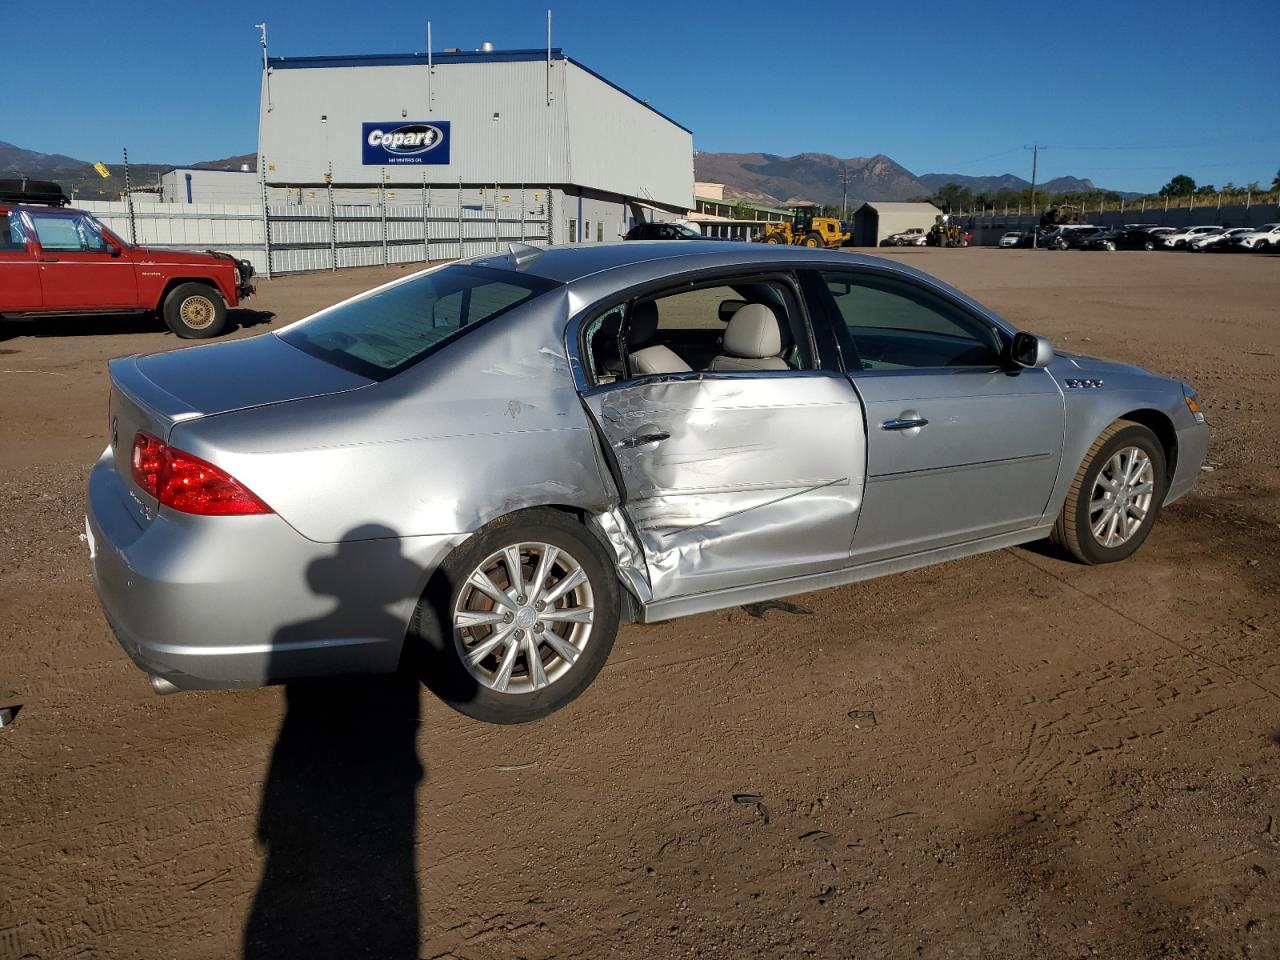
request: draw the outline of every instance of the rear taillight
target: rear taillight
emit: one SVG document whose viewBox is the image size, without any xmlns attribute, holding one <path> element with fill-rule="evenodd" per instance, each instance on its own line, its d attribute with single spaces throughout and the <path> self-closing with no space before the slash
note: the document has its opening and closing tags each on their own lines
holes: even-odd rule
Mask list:
<svg viewBox="0 0 1280 960">
<path fill-rule="evenodd" d="M 210 516 L 266 514 L 274 512 L 255 495 L 229 474 L 210 463 L 167 444 L 155 436 L 139 432 L 134 439 L 132 457 L 132 475 L 139 487 L 163 505 L 185 513 Z"/>
</svg>

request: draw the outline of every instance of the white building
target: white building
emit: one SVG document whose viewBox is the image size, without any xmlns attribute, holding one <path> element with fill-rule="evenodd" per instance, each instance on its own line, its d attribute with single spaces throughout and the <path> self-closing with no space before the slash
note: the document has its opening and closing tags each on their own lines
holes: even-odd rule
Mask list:
<svg viewBox="0 0 1280 960">
<path fill-rule="evenodd" d="M 199 204 L 208 203 L 235 204 L 262 204 L 261 184 L 258 175 L 252 171 L 231 171 L 178 167 L 160 175 L 160 200 L 170 203 Z"/>
<path fill-rule="evenodd" d="M 554 242 L 614 241 L 637 219 L 673 219 L 693 207 L 692 132 L 557 49 L 546 49 L 391 55 L 269 58 L 260 96 L 259 159 L 274 197 L 285 187 L 304 197 L 324 189 L 383 187 L 406 199 L 430 188 L 436 197 L 448 197 L 447 190 L 549 196 Z"/>
</svg>

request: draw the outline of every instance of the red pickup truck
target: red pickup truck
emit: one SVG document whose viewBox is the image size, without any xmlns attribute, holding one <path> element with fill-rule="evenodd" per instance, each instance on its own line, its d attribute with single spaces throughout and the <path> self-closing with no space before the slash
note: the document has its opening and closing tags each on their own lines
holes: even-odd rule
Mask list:
<svg viewBox="0 0 1280 960">
<path fill-rule="evenodd" d="M 25 181 L 15 190 L 14 182 L 0 183 L 0 317 L 27 318 L 34 316 L 158 312 L 175 335 L 187 338 L 214 338 L 226 328 L 227 312 L 253 293 L 251 263 L 217 252 L 190 252 L 133 245 L 121 240 L 88 212 L 71 209 L 57 185 Z"/>
</svg>

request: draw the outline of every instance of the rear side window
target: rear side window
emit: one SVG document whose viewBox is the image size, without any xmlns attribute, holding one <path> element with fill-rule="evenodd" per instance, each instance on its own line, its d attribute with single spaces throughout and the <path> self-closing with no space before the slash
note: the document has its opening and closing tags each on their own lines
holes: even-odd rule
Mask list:
<svg viewBox="0 0 1280 960">
<path fill-rule="evenodd" d="M 16 211 L 11 211 L 7 214 L 0 214 L 0 251 L 8 252 L 19 251 L 25 251 L 25 234 L 20 214 Z"/>
<path fill-rule="evenodd" d="M 559 286 L 556 282 L 511 271 L 467 265 L 454 265 L 432 272 L 343 305 L 281 331 L 279 336 L 292 346 L 342 368 L 376 380 L 384 380 L 412 366 L 439 347 L 477 325 L 497 317 Z"/>
</svg>

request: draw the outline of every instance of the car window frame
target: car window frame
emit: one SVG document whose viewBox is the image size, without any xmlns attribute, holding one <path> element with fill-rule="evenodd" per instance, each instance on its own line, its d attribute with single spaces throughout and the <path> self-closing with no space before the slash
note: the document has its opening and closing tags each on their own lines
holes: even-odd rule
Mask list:
<svg viewBox="0 0 1280 960">
<path fill-rule="evenodd" d="M 707 268 L 678 275 L 662 277 L 632 285 L 593 303 L 570 318 L 566 327 L 566 345 L 575 386 L 584 397 L 645 383 L 707 379 L 750 379 L 843 374 L 838 346 L 831 335 L 826 314 L 814 312 L 810 291 L 805 289 L 799 275 L 802 271 L 793 264 L 764 263 L 760 265 Z M 642 298 L 651 298 L 719 286 L 732 286 L 736 283 L 757 283 L 779 281 L 787 284 L 799 312 L 799 318 L 809 337 L 814 366 L 803 370 L 756 370 L 694 371 L 658 374 L 644 374 L 611 382 L 597 383 L 587 365 L 587 333 L 594 321 L 621 305 Z"/>
<path fill-rule="evenodd" d="M 1009 353 L 1012 341 L 1012 332 L 970 304 L 949 293 L 946 289 L 930 284 L 911 274 L 861 265 L 833 265 L 812 266 L 815 296 L 819 298 L 833 337 L 838 345 L 845 375 L 849 378 L 918 375 L 926 373 L 956 375 L 971 372 L 989 374 L 993 371 L 1009 369 Z M 823 274 L 832 272 L 885 279 L 913 286 L 990 329 L 1000 344 L 994 363 L 979 365 L 945 365 L 873 370 L 863 368 L 861 357 L 848 327 L 839 311 L 834 295 L 827 288 Z"/>
</svg>

